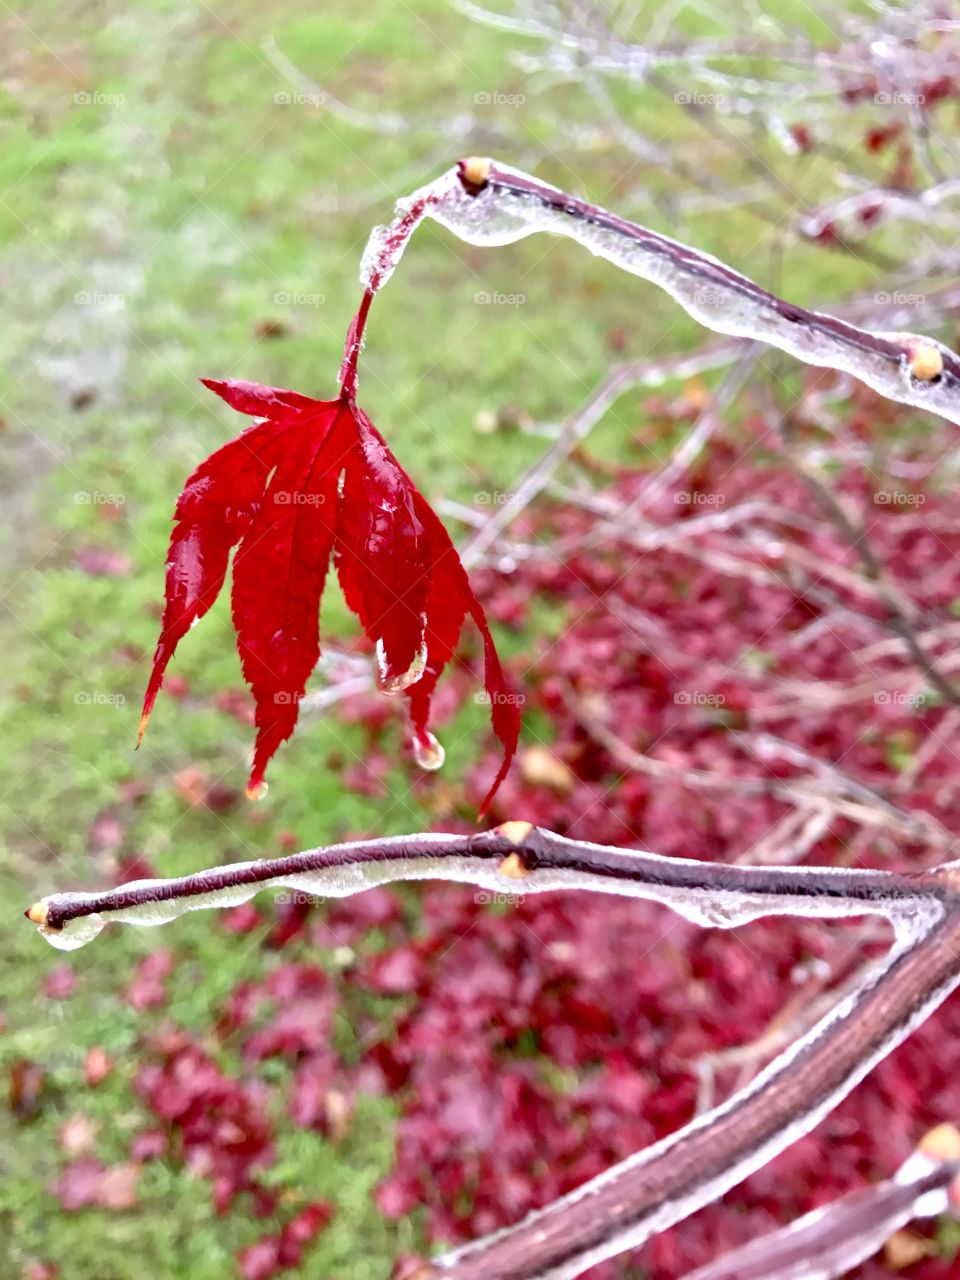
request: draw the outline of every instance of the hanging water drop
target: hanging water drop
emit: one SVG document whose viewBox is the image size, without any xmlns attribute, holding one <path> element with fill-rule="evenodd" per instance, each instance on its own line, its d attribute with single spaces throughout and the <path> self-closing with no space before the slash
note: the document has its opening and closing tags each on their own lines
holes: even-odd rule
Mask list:
<svg viewBox="0 0 960 1280">
<path fill-rule="evenodd" d="M 443 747 L 435 736 L 428 730 L 414 732 L 412 744 L 415 761 L 420 768 L 426 771 L 437 771 L 443 766 L 445 759 L 445 752 Z"/>
<path fill-rule="evenodd" d="M 250 800 L 258 801 L 264 799 L 268 793 L 269 786 L 266 781 L 262 781 L 247 787 L 246 794 Z"/>
</svg>

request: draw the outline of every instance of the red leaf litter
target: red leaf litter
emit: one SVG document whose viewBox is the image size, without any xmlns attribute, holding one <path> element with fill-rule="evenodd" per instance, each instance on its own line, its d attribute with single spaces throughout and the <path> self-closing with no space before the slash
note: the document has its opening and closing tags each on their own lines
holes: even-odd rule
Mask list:
<svg viewBox="0 0 960 1280">
<path fill-rule="evenodd" d="M 182 636 L 211 608 L 224 583 L 230 552 L 234 549 L 232 608 L 243 674 L 254 695 L 257 736 L 248 792 L 257 795 L 269 760 L 294 730 L 306 684 L 320 654 L 319 609 L 329 562 L 333 559 L 346 600 L 375 648 L 378 684 L 384 693 L 407 697 L 412 748 L 423 767 L 438 768 L 443 756 L 429 728 L 431 698 L 439 676 L 450 659 L 468 613 L 481 631 L 492 725 L 503 746 L 503 760 L 483 805 L 484 810 L 506 774 L 516 746 L 520 721 L 483 612 L 447 532 L 366 415 L 348 395 L 329 402 L 248 382 L 203 380 L 237 411 L 262 419 L 204 461 L 188 479 L 177 504 L 167 563 L 165 609 L 139 730 L 142 738 L 167 666 Z"/>
<path fill-rule="evenodd" d="M 330 1045 L 331 1023 L 338 997 L 328 974 L 311 964 L 280 964 L 261 982 L 244 982 L 236 988 L 222 1007 L 216 1030 L 222 1039 L 235 1040 L 249 1069 L 234 1077 L 222 1069 L 199 1042 L 181 1030 L 168 1028 L 147 1039 L 148 1060 L 138 1070 L 135 1089 L 160 1125 L 135 1135 L 129 1150 L 134 1163 L 157 1159 L 182 1160 L 194 1175 L 209 1180 L 216 1212 L 225 1213 L 240 1196 L 246 1198 L 242 1210 L 276 1222 L 281 1210 L 277 1195 L 260 1178 L 274 1160 L 274 1121 L 270 1119 L 272 1090 L 253 1074 L 256 1064 L 269 1057 L 285 1058 L 297 1067 L 290 1085 L 289 1111 L 299 1126 L 331 1131 L 329 1111 L 339 1099 L 338 1115 L 345 1124 L 343 1095 L 329 1087 L 341 1066 Z M 298 1211 L 237 1255 L 237 1273 L 247 1280 L 267 1280 L 285 1270 L 298 1270 L 307 1247 L 329 1224 L 335 1208 L 322 1199 L 303 1204 Z M 97 1170 L 89 1159 L 66 1170 L 57 1189 L 73 1201 L 95 1203 Z M 317 1108 L 303 1108 L 301 1080 L 309 1074 L 321 1089 Z"/>
<path fill-rule="evenodd" d="M 125 993 L 126 1000 L 136 1011 L 141 1012 L 151 1008 L 161 1006 L 166 1003 L 167 995 L 165 983 L 173 968 L 173 954 L 166 950 L 157 950 L 144 957 L 138 964 L 136 972 Z"/>
<path fill-rule="evenodd" d="M 284 1270 L 297 1270 L 300 1266 L 304 1247 L 312 1242 L 328 1225 L 333 1213 L 333 1206 L 327 1201 L 320 1201 L 309 1205 L 283 1226 L 279 1234 L 264 1237 L 248 1248 L 240 1251 L 238 1259 L 240 1273 L 244 1280 L 269 1280 Z"/>
<path fill-rule="evenodd" d="M 185 1035 L 174 1034 L 158 1043 L 159 1061 L 145 1063 L 138 1072 L 136 1090 L 155 1116 L 178 1133 L 180 1150 L 191 1171 L 212 1181 L 214 1206 L 219 1213 L 225 1212 L 237 1195 L 250 1192 L 257 1213 L 270 1213 L 275 1207 L 275 1196 L 257 1180 L 257 1173 L 273 1160 L 273 1133 L 265 1114 L 266 1087 L 256 1081 L 245 1083 L 225 1074 L 201 1048 Z"/>
</svg>

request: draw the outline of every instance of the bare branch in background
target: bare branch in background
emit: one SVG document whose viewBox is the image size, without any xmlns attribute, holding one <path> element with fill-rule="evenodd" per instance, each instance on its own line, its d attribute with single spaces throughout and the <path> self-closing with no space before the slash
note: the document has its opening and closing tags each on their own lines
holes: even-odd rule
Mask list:
<svg viewBox="0 0 960 1280">
<path fill-rule="evenodd" d="M 920 639 L 909 606 L 875 554 L 865 528 L 857 525 L 830 489 L 812 469 L 796 461 L 787 451 L 785 457 L 797 470 L 821 506 L 842 532 L 861 559 L 867 578 L 878 588 L 887 612 L 890 626 L 904 643 L 917 667 L 932 686 L 946 701 L 954 705 L 960 705 L 960 693 L 947 679 Z"/>
</svg>

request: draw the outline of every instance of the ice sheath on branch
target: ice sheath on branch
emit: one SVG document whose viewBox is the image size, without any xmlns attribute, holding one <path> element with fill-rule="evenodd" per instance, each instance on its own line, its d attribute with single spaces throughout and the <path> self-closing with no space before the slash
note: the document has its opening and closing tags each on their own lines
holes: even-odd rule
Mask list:
<svg viewBox="0 0 960 1280">
<path fill-rule="evenodd" d="M 540 231 L 569 236 L 598 256 L 665 289 L 702 325 L 721 334 L 756 339 L 810 364 L 851 374 L 890 400 L 935 412 L 960 426 L 960 357 L 942 343 L 920 334 L 873 332 L 838 318 L 792 304 L 767 291 L 717 259 L 607 211 L 508 166 L 483 158 L 468 158 L 399 204 L 393 223 L 373 230 L 364 258 L 361 276 L 366 287 L 376 290 L 389 278 L 416 224 L 426 216 L 434 219 L 463 240 L 477 246 L 503 246 Z"/>
<path fill-rule="evenodd" d="M 822 1205 L 786 1226 L 763 1235 L 684 1276 L 682 1280 L 805 1280 L 835 1280 L 876 1252 L 900 1230 L 915 1219 L 960 1213 L 960 1131 L 954 1125 L 942 1124 L 929 1131 L 891 1179 L 858 1190 Z"/>
<path fill-rule="evenodd" d="M 572 1280 L 590 1266 L 634 1247 L 715 1199 L 813 1127 L 960 984 L 960 866 L 952 863 L 918 875 L 830 868 L 726 866 L 572 841 L 517 820 L 471 836 L 421 834 L 328 846 L 288 857 L 222 866 L 175 879 L 140 880 L 102 893 L 64 893 L 43 899 L 26 913 L 53 945 L 69 950 L 93 939 L 108 921 L 155 926 L 197 909 L 236 906 L 263 889 L 284 887 L 322 897 L 347 896 L 379 884 L 401 880 L 440 879 L 473 884 L 498 892 L 522 890 L 524 894 L 573 889 L 611 893 L 663 903 L 699 925 L 730 928 L 767 915 L 791 914 L 824 919 L 875 913 L 889 920 L 896 938 L 886 958 L 794 1044 L 745 1087 L 720 1106 L 517 1224 L 427 1264 L 417 1280 Z"/>
</svg>

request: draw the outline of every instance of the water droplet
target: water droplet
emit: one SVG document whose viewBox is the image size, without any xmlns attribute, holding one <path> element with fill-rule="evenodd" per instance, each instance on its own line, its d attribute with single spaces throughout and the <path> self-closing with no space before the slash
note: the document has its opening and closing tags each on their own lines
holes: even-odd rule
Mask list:
<svg viewBox="0 0 960 1280">
<path fill-rule="evenodd" d="M 268 793 L 269 787 L 266 781 L 262 780 L 258 783 L 247 787 L 247 797 L 251 800 L 258 801 L 264 799 Z"/>
<path fill-rule="evenodd" d="M 416 762 L 420 768 L 426 771 L 437 771 L 443 766 L 445 758 L 445 752 L 443 747 L 434 735 L 428 730 L 416 731 L 413 738 L 413 752 Z"/>
<path fill-rule="evenodd" d="M 397 674 L 390 671 L 382 638 L 376 641 L 375 673 L 378 690 L 387 696 L 397 696 L 421 678 L 425 669 L 427 660 L 427 648 L 425 640 L 421 640 L 420 648 L 409 668 L 405 672 Z"/>
</svg>

